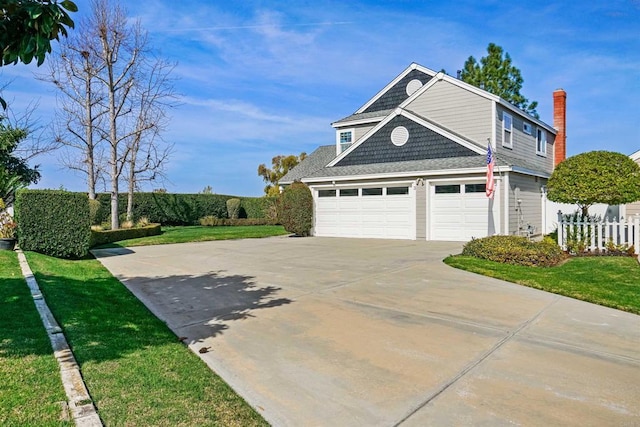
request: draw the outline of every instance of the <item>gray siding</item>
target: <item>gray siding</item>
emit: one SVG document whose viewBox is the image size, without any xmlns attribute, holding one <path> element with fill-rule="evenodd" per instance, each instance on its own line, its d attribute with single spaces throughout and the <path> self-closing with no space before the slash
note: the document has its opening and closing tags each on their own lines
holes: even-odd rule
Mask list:
<svg viewBox="0 0 640 427">
<path fill-rule="evenodd" d="M 354 126 L 354 142 L 358 141 L 363 136 L 377 124 L 365 124 L 367 125 L 362 125 Z"/>
<path fill-rule="evenodd" d="M 508 201 L 509 211 L 509 227 L 508 234 L 520 234 L 518 229 L 519 223 L 518 219 L 520 218 L 520 226 L 525 230 L 528 223 L 535 227 L 535 234 L 538 235 L 544 232 L 542 228 L 542 212 L 541 187 L 546 184 L 546 179 L 514 173 L 509 173 L 509 187 Z M 517 203 L 517 197 L 523 202 L 519 206 Z M 515 191 L 519 188 L 519 192 Z"/>
<path fill-rule="evenodd" d="M 532 122 L 509 111 L 498 105 L 496 117 L 496 143 L 497 149 L 495 154 L 499 157 L 502 152 L 514 158 L 525 160 L 529 164 L 533 165 L 540 171 L 551 173 L 554 167 L 553 161 L 554 149 L 553 145 L 555 136 L 547 130 L 547 153 L 546 157 L 536 154 L 536 137 L 538 126 Z M 503 122 L 503 114 L 505 111 L 512 116 L 513 120 L 512 127 L 512 148 L 506 148 L 502 146 L 503 140 L 502 124 Z M 526 134 L 523 130 L 523 125 L 525 122 L 530 124 L 532 128 L 532 135 Z"/>
<path fill-rule="evenodd" d="M 397 116 L 336 164 L 336 166 L 345 166 L 418 160 L 454 157 L 477 156 L 475 152 L 403 116 Z M 403 126 L 409 131 L 409 139 L 403 146 L 395 146 L 391 141 L 391 132 L 398 126 Z"/>
<path fill-rule="evenodd" d="M 426 229 L 426 208 L 427 186 L 423 184 L 416 187 L 416 240 L 422 240 L 426 239 L 427 234 Z"/>
<path fill-rule="evenodd" d="M 366 109 L 363 111 L 366 113 L 390 109 L 395 108 L 409 97 L 406 92 L 406 86 L 411 80 L 418 79 L 424 86 L 432 77 L 418 70 L 415 69 L 410 72 L 385 93 Z"/>
<path fill-rule="evenodd" d="M 465 89 L 444 81 L 439 81 L 413 101 L 405 108 L 431 120 L 482 145 L 486 145 L 487 139 L 491 136 L 492 128 L 491 124 L 492 116 L 491 112 L 492 102 Z"/>
</svg>

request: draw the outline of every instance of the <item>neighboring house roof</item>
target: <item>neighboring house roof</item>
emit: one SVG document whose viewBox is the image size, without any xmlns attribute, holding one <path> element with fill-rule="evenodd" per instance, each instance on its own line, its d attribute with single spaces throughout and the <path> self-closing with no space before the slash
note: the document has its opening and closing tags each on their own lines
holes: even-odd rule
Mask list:
<svg viewBox="0 0 640 427">
<path fill-rule="evenodd" d="M 283 177 L 279 181 L 280 184 L 286 185 L 314 173 L 323 168 L 336 156 L 336 149 L 335 145 L 327 145 L 318 147 L 315 151 L 310 154 L 301 162 L 293 168 Z"/>
<path fill-rule="evenodd" d="M 637 151 L 629 156 L 632 160 L 639 161 L 640 161 L 640 150 Z"/>
</svg>

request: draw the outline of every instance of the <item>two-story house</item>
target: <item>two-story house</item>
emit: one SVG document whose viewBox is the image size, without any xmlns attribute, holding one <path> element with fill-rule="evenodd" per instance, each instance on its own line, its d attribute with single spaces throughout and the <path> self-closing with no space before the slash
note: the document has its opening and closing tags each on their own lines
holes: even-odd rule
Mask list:
<svg viewBox="0 0 640 427">
<path fill-rule="evenodd" d="M 554 128 L 522 111 L 499 97 L 441 72 L 437 72 L 413 63 L 353 114 L 333 123 L 336 133 L 335 143 L 318 148 L 279 182 L 285 186 L 298 179 L 310 187 L 314 200 L 314 235 L 321 236 L 441 240 L 465 240 L 496 234 L 541 234 L 542 200 L 545 184 L 555 165 L 565 158 L 565 120 L 566 94 L 562 89 L 554 92 Z M 493 199 L 486 196 L 487 154 L 488 143 L 492 148 L 495 158 L 494 176 L 495 190 Z"/>
</svg>

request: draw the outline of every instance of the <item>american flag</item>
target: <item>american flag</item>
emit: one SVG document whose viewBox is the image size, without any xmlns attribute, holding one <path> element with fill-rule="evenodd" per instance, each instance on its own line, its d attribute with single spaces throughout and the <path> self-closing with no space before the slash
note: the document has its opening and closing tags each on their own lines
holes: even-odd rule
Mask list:
<svg viewBox="0 0 640 427">
<path fill-rule="evenodd" d="M 493 152 L 491 148 L 491 142 L 488 143 L 486 161 L 487 165 L 486 184 L 486 196 L 491 199 L 493 199 L 494 195 L 495 184 L 494 179 L 494 170 L 495 160 Z"/>
</svg>

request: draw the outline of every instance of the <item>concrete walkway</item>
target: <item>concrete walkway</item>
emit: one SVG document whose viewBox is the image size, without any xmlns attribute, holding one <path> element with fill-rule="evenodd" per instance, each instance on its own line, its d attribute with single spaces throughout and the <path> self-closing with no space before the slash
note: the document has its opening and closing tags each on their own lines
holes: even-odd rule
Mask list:
<svg viewBox="0 0 640 427">
<path fill-rule="evenodd" d="M 440 261 L 448 254 L 460 252 L 460 243 L 285 237 L 264 239 L 198 243 L 95 251 L 101 262 L 179 336 L 186 337 L 191 348 L 274 426 L 576 425 L 640 425 L 640 316 L 594 305 L 449 268 Z"/>
</svg>

